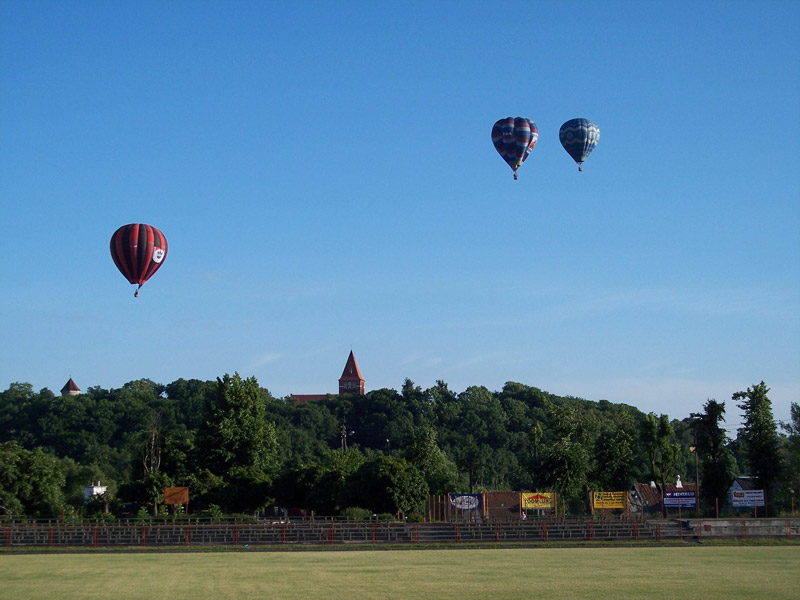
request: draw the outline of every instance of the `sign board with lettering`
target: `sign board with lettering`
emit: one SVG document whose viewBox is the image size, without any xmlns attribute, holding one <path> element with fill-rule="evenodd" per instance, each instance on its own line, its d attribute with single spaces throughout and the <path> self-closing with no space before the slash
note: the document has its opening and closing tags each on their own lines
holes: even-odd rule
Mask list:
<svg viewBox="0 0 800 600">
<path fill-rule="evenodd" d="M 696 508 L 696 491 L 680 490 L 676 490 L 674 491 L 664 491 L 664 508 Z"/>
<path fill-rule="evenodd" d="M 603 491 L 599 492 L 592 492 L 593 507 L 596 509 L 625 509 L 626 505 L 627 493 L 624 491 Z"/>
<path fill-rule="evenodd" d="M 521 505 L 523 509 L 547 509 L 554 508 L 555 504 L 554 500 L 555 494 L 554 492 L 521 492 Z"/>
</svg>

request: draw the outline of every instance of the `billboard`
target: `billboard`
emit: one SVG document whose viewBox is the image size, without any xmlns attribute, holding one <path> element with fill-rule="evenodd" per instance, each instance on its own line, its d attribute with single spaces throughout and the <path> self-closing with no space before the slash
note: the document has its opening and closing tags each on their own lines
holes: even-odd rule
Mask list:
<svg viewBox="0 0 800 600">
<path fill-rule="evenodd" d="M 467 494 L 449 493 L 449 500 L 452 508 L 458 510 L 466 510 L 464 511 L 479 510 L 482 508 L 482 494 Z"/>
<path fill-rule="evenodd" d="M 521 492 L 521 507 L 524 509 L 550 509 L 555 507 L 555 492 Z"/>
<path fill-rule="evenodd" d="M 189 487 L 166 487 L 164 490 L 164 504 L 171 505 L 175 505 L 179 504 L 184 505 L 188 505 L 189 499 Z"/>
<path fill-rule="evenodd" d="M 696 508 L 696 492 L 693 490 L 687 491 L 665 491 L 663 495 L 664 503 L 665 508 Z"/>
<path fill-rule="evenodd" d="M 601 492 L 592 492 L 592 500 L 594 509 L 625 509 L 627 494 L 625 491 L 601 491 Z"/>
<path fill-rule="evenodd" d="M 754 507 L 765 507 L 764 489 L 752 490 L 733 489 L 731 493 L 731 504 L 732 508 L 752 509 Z"/>
</svg>

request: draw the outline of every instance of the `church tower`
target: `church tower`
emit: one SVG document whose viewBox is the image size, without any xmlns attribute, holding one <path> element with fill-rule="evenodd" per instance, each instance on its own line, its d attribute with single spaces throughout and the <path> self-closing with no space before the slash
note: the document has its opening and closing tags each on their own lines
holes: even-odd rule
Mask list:
<svg viewBox="0 0 800 600">
<path fill-rule="evenodd" d="M 72 396 L 82 394 L 80 389 L 71 377 L 61 390 L 61 396 Z"/>
<path fill-rule="evenodd" d="M 356 394 L 365 395 L 365 381 L 361 374 L 353 353 L 351 350 L 342 375 L 339 380 L 339 394 Z"/>
</svg>

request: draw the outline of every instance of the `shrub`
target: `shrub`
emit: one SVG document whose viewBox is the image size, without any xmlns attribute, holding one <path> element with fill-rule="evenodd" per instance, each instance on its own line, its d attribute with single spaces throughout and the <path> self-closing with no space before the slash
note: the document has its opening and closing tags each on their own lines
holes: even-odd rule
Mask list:
<svg viewBox="0 0 800 600">
<path fill-rule="evenodd" d="M 370 510 L 358 507 L 349 507 L 344 509 L 340 513 L 340 515 L 345 517 L 351 521 L 363 521 L 371 519 L 373 517 L 373 513 Z"/>
<path fill-rule="evenodd" d="M 212 522 L 218 522 L 222 516 L 222 510 L 218 505 L 211 503 L 205 512 L 212 520 Z"/>
</svg>

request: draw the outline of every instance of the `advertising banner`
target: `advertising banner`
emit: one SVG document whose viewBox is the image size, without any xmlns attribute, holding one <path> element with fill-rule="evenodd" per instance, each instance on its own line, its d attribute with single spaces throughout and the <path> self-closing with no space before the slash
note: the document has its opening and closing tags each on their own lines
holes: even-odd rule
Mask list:
<svg viewBox="0 0 800 600">
<path fill-rule="evenodd" d="M 175 505 L 179 504 L 183 505 L 187 505 L 189 501 L 189 487 L 166 487 L 164 490 L 164 504 L 171 505 Z"/>
<path fill-rule="evenodd" d="M 554 500 L 555 494 L 554 492 L 521 492 L 521 507 L 524 509 L 550 509 L 554 508 L 555 504 Z"/>
<path fill-rule="evenodd" d="M 664 491 L 664 508 L 676 508 L 680 507 L 685 508 L 696 508 L 696 493 L 693 489 L 692 491 Z"/>
<path fill-rule="evenodd" d="M 763 489 L 757 490 L 736 490 L 734 489 L 731 494 L 731 504 L 732 508 L 752 509 L 754 506 L 759 507 L 765 507 L 764 491 Z"/>
<path fill-rule="evenodd" d="M 603 491 L 601 492 L 593 492 L 592 496 L 593 502 L 593 507 L 596 509 L 626 509 L 626 499 L 627 495 L 625 491 Z"/>
<path fill-rule="evenodd" d="M 465 494 L 449 493 L 449 500 L 452 508 L 460 511 L 465 510 L 480 510 L 482 507 L 482 494 Z"/>
</svg>

